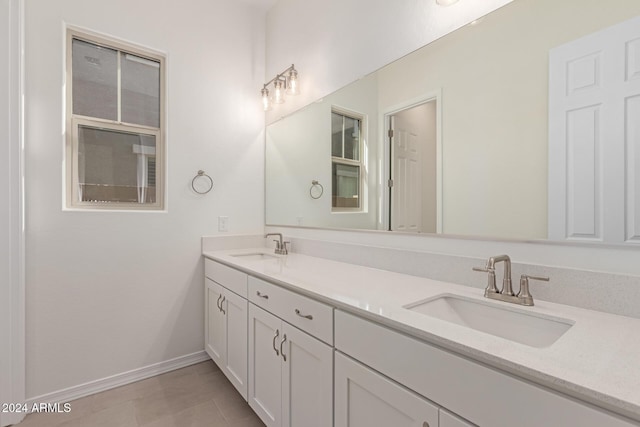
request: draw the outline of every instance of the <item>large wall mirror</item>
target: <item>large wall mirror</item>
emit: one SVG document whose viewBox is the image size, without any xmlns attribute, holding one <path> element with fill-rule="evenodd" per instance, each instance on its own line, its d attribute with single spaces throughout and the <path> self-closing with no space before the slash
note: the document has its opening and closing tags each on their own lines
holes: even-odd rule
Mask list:
<svg viewBox="0 0 640 427">
<path fill-rule="evenodd" d="M 600 166 L 608 151 L 622 152 L 621 170 L 640 168 L 640 124 L 640 92 L 640 41 L 640 34 L 628 36 L 622 45 L 628 66 L 625 78 L 635 81 L 636 96 L 625 95 L 625 133 L 634 145 L 608 150 L 609 139 L 599 131 L 605 114 L 594 106 L 599 102 L 587 97 L 579 107 L 565 106 L 550 116 L 550 80 L 553 52 L 571 42 L 582 43 L 590 35 L 640 16 L 640 0 L 587 1 L 583 0 L 515 0 L 509 4 L 286 117 L 269 124 L 266 130 L 266 224 L 270 225 L 381 230 L 516 239 L 548 239 L 560 223 L 559 238 L 612 242 L 603 236 L 606 221 L 599 215 L 611 204 L 606 195 L 640 188 L 640 174 L 626 175 L 620 182 L 607 178 Z M 586 54 L 563 62 L 559 74 L 572 78 L 557 91 L 580 94 L 581 89 L 599 86 L 611 56 Z M 622 195 L 620 211 L 637 219 L 620 225 L 626 237 L 639 217 L 640 201 Z M 563 144 L 561 150 L 550 149 L 550 131 L 558 120 L 566 132 L 558 134 Z M 563 179 L 556 179 L 555 161 L 565 167 Z M 563 199 L 556 203 L 556 188 L 562 188 Z M 612 243 L 634 240 L 623 236 Z M 562 219 L 555 218 L 555 210 L 562 211 Z M 548 160 L 557 151 L 561 159 Z M 567 221 L 568 214 L 580 219 Z"/>
</svg>

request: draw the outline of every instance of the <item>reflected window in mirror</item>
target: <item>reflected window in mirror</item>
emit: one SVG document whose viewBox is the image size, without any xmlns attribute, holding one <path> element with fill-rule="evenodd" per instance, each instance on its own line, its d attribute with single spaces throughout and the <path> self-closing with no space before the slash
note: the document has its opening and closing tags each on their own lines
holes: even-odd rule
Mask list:
<svg viewBox="0 0 640 427">
<path fill-rule="evenodd" d="M 331 142 L 332 164 L 332 212 L 362 211 L 362 196 L 363 168 L 361 162 L 362 127 L 365 117 L 356 113 L 343 111 L 334 107 L 331 114 Z"/>
</svg>

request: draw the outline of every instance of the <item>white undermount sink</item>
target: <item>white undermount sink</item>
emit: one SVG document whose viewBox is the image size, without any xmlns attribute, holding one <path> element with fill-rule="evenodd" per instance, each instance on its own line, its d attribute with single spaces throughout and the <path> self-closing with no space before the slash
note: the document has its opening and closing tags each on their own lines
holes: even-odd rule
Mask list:
<svg viewBox="0 0 640 427">
<path fill-rule="evenodd" d="M 246 260 L 261 260 L 274 259 L 278 258 L 278 256 L 270 254 L 264 253 L 243 253 L 239 254 L 234 254 L 230 256 L 234 257 L 239 258 Z"/>
<path fill-rule="evenodd" d="M 568 319 L 547 316 L 519 310 L 515 307 L 504 307 L 492 302 L 487 302 L 450 294 L 442 294 L 435 297 L 403 306 L 407 309 L 459 325 L 534 347 L 542 348 L 550 346 L 572 327 L 575 322 Z"/>
</svg>

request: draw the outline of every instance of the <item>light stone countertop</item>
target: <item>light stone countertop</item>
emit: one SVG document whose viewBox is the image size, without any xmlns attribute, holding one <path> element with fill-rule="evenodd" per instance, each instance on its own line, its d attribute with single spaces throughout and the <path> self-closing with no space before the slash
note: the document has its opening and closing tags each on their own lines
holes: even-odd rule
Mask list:
<svg viewBox="0 0 640 427">
<path fill-rule="evenodd" d="M 640 319 L 615 315 L 537 300 L 534 307 L 523 307 L 495 301 L 509 309 L 536 313 L 545 317 L 558 317 L 572 320 L 576 323 L 553 344 L 546 348 L 535 348 L 402 308 L 403 306 L 445 293 L 486 301 L 482 290 L 444 282 L 293 253 L 283 257 L 254 260 L 231 256 L 244 253 L 273 253 L 268 248 L 254 248 L 211 252 L 203 251 L 204 256 L 348 312 L 361 316 L 472 359 L 639 421 L 640 417 Z"/>
</svg>

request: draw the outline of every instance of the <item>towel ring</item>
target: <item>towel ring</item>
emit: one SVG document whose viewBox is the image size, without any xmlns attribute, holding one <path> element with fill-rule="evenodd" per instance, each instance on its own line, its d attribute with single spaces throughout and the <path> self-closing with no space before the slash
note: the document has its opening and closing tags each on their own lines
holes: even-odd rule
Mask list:
<svg viewBox="0 0 640 427">
<path fill-rule="evenodd" d="M 210 192 L 212 190 L 213 186 L 213 179 L 202 170 L 198 170 L 197 174 L 192 180 L 191 184 L 193 191 L 199 194 L 206 194 Z M 208 180 L 208 187 L 207 189 L 203 191 L 199 191 L 196 187 L 196 180 L 199 178 L 204 178 Z"/>
<path fill-rule="evenodd" d="M 311 199 L 318 199 L 323 196 L 324 189 L 322 185 L 316 180 L 312 180 L 312 184 L 309 191 Z M 313 190 L 315 188 L 319 186 L 319 193 L 318 195 L 316 191 L 316 195 L 314 197 Z"/>
</svg>

